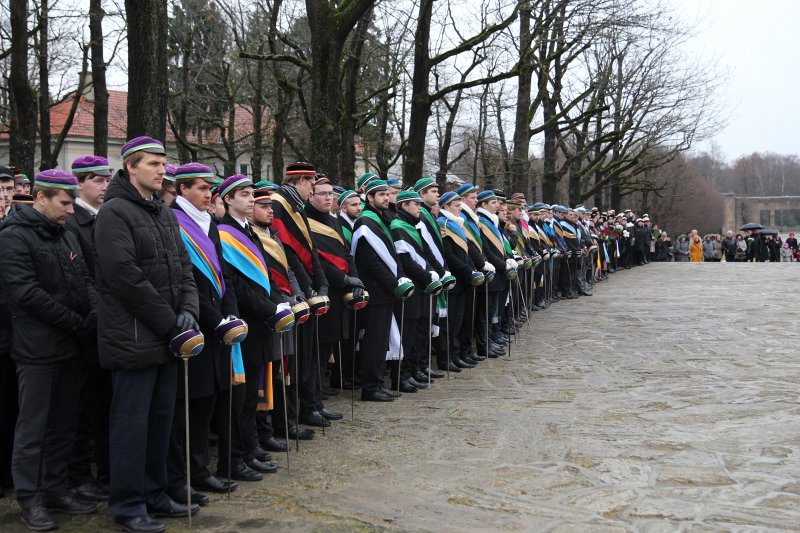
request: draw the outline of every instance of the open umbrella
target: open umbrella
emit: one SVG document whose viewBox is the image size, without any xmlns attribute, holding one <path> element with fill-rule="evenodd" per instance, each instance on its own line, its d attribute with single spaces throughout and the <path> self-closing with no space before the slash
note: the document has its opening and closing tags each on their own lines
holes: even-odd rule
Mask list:
<svg viewBox="0 0 800 533">
<path fill-rule="evenodd" d="M 779 234 L 778 230 L 773 229 L 769 228 L 766 228 L 758 230 L 758 233 L 764 235 L 777 235 Z"/>
<path fill-rule="evenodd" d="M 740 229 L 741 230 L 760 230 L 765 228 L 761 225 L 756 223 L 748 223 L 743 225 Z"/>
</svg>

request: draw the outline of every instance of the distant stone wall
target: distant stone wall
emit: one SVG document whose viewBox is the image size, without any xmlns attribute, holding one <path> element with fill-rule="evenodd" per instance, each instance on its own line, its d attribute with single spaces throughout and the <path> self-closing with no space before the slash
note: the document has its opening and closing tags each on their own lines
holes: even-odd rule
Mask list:
<svg viewBox="0 0 800 533">
<path fill-rule="evenodd" d="M 766 197 L 737 197 L 732 193 L 723 194 L 725 205 L 723 228 L 723 234 L 729 230 L 736 232 L 743 224 L 753 222 L 758 223 L 764 226 L 776 229 L 782 233 L 786 233 L 790 231 L 800 232 L 800 196 Z"/>
</svg>

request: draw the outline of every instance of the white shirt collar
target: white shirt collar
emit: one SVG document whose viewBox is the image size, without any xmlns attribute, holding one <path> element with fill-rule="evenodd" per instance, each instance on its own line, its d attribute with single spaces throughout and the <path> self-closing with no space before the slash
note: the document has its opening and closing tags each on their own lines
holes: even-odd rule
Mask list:
<svg viewBox="0 0 800 533">
<path fill-rule="evenodd" d="M 95 208 L 83 200 L 79 197 L 78 196 L 75 200 L 75 204 L 76 204 L 82 207 L 91 213 L 92 215 L 97 216 L 99 210 Z"/>
</svg>

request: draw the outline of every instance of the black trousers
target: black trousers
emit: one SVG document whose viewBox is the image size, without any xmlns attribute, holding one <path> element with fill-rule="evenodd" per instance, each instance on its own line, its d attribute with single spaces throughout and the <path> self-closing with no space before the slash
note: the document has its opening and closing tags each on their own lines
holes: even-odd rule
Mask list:
<svg viewBox="0 0 800 533">
<path fill-rule="evenodd" d="M 17 499 L 22 507 L 44 504 L 67 494 L 68 468 L 75 431 L 78 404 L 79 380 L 80 373 L 78 363 L 74 358 L 66 361 L 42 364 L 17 363 L 19 414 L 15 428 L 12 467 L 13 480 Z"/>
<path fill-rule="evenodd" d="M 431 351 L 433 351 L 436 343 L 431 337 L 430 326 L 431 300 L 433 297 L 432 312 L 435 316 L 436 310 L 435 297 L 424 295 L 420 316 L 416 323 L 413 339 L 411 351 L 416 361 L 417 368 L 424 371 L 429 365 L 428 355 L 429 345 L 431 346 Z"/>
<path fill-rule="evenodd" d="M 476 353 L 483 356 L 488 356 L 487 345 L 487 314 L 489 322 L 491 319 L 491 304 L 489 303 L 488 314 L 487 311 L 487 301 L 491 300 L 492 293 L 487 291 L 487 286 L 485 283 L 483 286 L 479 286 L 476 291 L 476 295 L 474 311 L 473 335 L 475 339 Z"/>
<path fill-rule="evenodd" d="M 447 344 L 449 341 L 449 357 L 451 361 L 459 357 L 460 347 L 459 333 L 464 315 L 465 307 L 466 290 L 471 290 L 471 287 L 458 292 L 450 291 L 447 295 L 447 310 L 448 316 L 442 319 L 440 325 L 440 348 L 437 352 L 437 363 L 440 368 L 446 368 L 448 364 L 448 353 Z"/>
<path fill-rule="evenodd" d="M 458 335 L 459 341 L 459 357 L 471 355 L 472 351 L 472 341 L 474 334 L 478 311 L 476 305 L 478 298 L 478 291 L 485 290 L 482 285 L 477 287 L 467 287 L 464 294 L 464 306 L 463 317 Z"/>
<path fill-rule="evenodd" d="M 227 405 L 228 391 L 222 391 L 218 394 L 200 398 L 189 398 L 189 443 L 190 451 L 189 455 L 191 478 L 192 482 L 206 479 L 212 475 L 208 468 L 209 462 L 209 434 L 216 403 L 221 400 Z M 183 398 L 179 398 L 176 402 L 167 462 L 168 476 L 168 488 L 171 493 L 185 489 L 186 477 L 186 457 L 185 434 L 186 425 L 185 404 Z M 220 437 L 227 438 L 227 426 Z"/>
<path fill-rule="evenodd" d="M 388 350 L 392 313 L 392 303 L 376 304 L 370 303 L 365 313 L 359 313 L 363 318 L 365 332 L 361 345 L 360 353 L 362 390 L 366 392 L 373 392 L 379 389 L 383 384 L 386 354 Z"/>
<path fill-rule="evenodd" d="M 120 519 L 130 519 L 147 514 L 147 506 L 167 506 L 169 502 L 165 491 L 167 487 L 167 459 L 176 398 L 178 361 L 172 361 L 163 365 L 136 370 L 112 370 L 112 398 L 110 410 L 110 491 L 109 508 L 113 516 Z"/>
<path fill-rule="evenodd" d="M 231 449 L 232 465 L 240 464 L 253 458 L 255 449 L 258 445 L 256 429 L 256 416 L 258 404 L 259 372 L 264 372 L 264 365 L 258 365 L 252 366 L 245 364 L 245 373 L 247 377 L 245 383 L 234 387 L 233 396 L 233 412 L 231 422 L 232 426 Z M 217 473 L 227 475 L 227 449 L 223 450 L 221 445 Z"/>
<path fill-rule="evenodd" d="M 401 380 L 407 379 L 415 371 L 419 368 L 420 360 L 419 354 L 414 353 L 414 348 L 418 322 L 418 319 L 408 319 L 403 317 L 402 331 L 401 332 L 402 336 L 401 340 L 404 359 L 399 363 L 395 360 L 387 362 L 390 369 L 392 383 L 396 384 L 398 376 L 398 368 L 400 373 L 399 376 Z M 398 304 L 395 310 L 395 318 L 398 324 L 399 329 L 401 326 L 401 311 Z"/>
<path fill-rule="evenodd" d="M 12 483 L 11 464 L 15 430 L 19 408 L 18 403 L 18 392 L 16 366 L 8 353 L 0 354 L 0 486 L 6 486 L 10 487 Z"/>
<path fill-rule="evenodd" d="M 99 364 L 81 364 L 80 391 L 75 442 L 72 448 L 69 470 L 70 485 L 76 487 L 90 482 L 99 481 L 104 484 L 108 483 L 109 475 L 109 445 L 108 441 L 109 425 L 109 407 L 112 395 L 111 384 L 111 376 L 110 371 L 100 368 Z M 97 481 L 90 466 L 93 461 L 97 466 Z"/>
<path fill-rule="evenodd" d="M 299 414 L 309 414 L 314 411 L 321 409 L 322 398 L 321 391 L 321 385 L 319 377 L 320 369 L 320 360 L 323 356 L 317 351 L 315 323 L 319 319 L 313 315 L 305 324 L 299 326 L 298 337 L 298 353 L 300 357 L 300 386 L 299 391 L 300 399 Z"/>
</svg>

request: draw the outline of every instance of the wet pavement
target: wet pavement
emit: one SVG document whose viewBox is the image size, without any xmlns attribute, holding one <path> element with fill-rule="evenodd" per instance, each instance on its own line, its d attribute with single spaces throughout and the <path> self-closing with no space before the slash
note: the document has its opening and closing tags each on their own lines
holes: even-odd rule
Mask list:
<svg viewBox="0 0 800 533">
<path fill-rule="evenodd" d="M 800 531 L 800 365 L 797 328 L 800 317 L 794 294 L 800 266 L 790 264 L 672 264 L 655 264 L 619 273 L 596 287 L 594 296 L 556 304 L 533 315 L 529 331 L 526 324 L 509 358 L 495 359 L 436 383 L 431 390 L 408 394 L 392 404 L 355 402 L 355 419 L 350 419 L 350 391 L 327 402 L 328 407 L 348 415 L 313 441 L 302 442 L 287 471 L 285 454 L 275 456 L 282 470 L 259 483 L 246 483 L 230 498 L 217 496 L 193 519 L 196 531 L 456 531 L 641 532 Z M 108 531 L 113 525 L 106 509 L 90 517 L 56 516 L 64 531 Z M 16 504 L 0 498 L 0 531 L 24 531 Z M 186 519 L 166 521 L 171 532 L 187 530 Z"/>
</svg>

